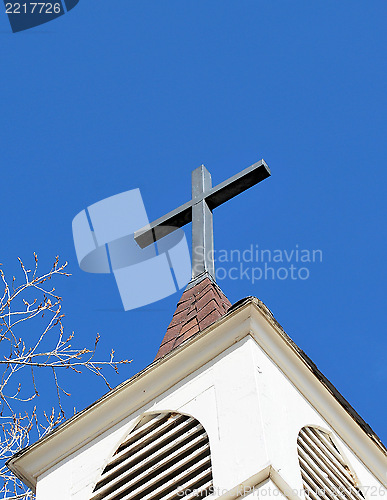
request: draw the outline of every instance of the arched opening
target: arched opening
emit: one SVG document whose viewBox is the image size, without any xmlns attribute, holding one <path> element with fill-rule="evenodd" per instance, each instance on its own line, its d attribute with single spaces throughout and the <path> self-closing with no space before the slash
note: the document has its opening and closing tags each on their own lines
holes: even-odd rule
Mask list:
<svg viewBox="0 0 387 500">
<path fill-rule="evenodd" d="M 209 439 L 204 427 L 193 417 L 174 412 L 145 414 L 118 448 L 106 466 L 93 492 L 91 500 L 173 500 L 205 497 L 212 492 L 212 472 Z"/>
<path fill-rule="evenodd" d="M 298 455 L 305 495 L 305 497 L 315 500 L 320 500 L 324 499 L 331 500 L 341 499 L 352 500 L 364 500 L 365 497 L 361 491 L 355 475 L 351 470 L 345 459 L 329 433 L 315 427 L 309 426 L 301 429 L 298 436 L 297 443 Z"/>
</svg>

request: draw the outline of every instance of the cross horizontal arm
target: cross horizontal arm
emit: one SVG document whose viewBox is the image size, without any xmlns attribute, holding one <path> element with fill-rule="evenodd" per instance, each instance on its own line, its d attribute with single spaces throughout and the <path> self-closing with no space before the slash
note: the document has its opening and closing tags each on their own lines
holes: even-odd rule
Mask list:
<svg viewBox="0 0 387 500">
<path fill-rule="evenodd" d="M 263 159 L 225 181 L 212 188 L 205 196 L 206 201 L 210 209 L 212 210 L 232 198 L 265 179 L 271 175 L 269 167 Z"/>
<path fill-rule="evenodd" d="M 181 227 L 192 221 L 192 201 L 189 201 L 148 225 L 138 230 L 134 234 L 134 239 L 141 248 L 144 248 L 172 232 L 177 228 Z"/>
<path fill-rule="evenodd" d="M 134 239 L 141 248 L 144 248 L 181 227 L 192 221 L 192 207 L 204 199 L 210 211 L 263 180 L 271 175 L 269 167 L 264 160 L 262 160 L 245 169 L 241 172 L 205 192 L 193 202 L 192 200 L 184 204 L 148 225 L 138 230 L 134 234 Z"/>
</svg>

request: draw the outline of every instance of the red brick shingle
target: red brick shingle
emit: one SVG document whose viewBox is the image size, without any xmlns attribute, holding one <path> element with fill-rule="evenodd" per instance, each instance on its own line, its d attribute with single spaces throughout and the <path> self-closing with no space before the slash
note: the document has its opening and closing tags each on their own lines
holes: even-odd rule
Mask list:
<svg viewBox="0 0 387 500">
<path fill-rule="evenodd" d="M 202 331 L 209 326 L 226 313 L 231 306 L 231 304 L 218 285 L 206 277 L 190 289 L 184 291 L 162 342 L 155 359 L 159 359 L 189 338 Z"/>
</svg>

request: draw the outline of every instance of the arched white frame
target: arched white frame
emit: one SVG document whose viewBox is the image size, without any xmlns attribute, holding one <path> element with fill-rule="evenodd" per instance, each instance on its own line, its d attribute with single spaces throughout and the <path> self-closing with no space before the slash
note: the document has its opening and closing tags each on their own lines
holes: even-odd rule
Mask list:
<svg viewBox="0 0 387 500">
<path fill-rule="evenodd" d="M 335 500 L 339 499 L 348 500 L 364 500 L 365 496 L 362 492 L 356 476 L 349 466 L 339 447 L 330 433 L 320 428 L 313 426 L 302 427 L 298 435 L 297 443 L 298 455 L 305 496 L 305 498 L 315 500 Z"/>
<path fill-rule="evenodd" d="M 182 498 L 186 500 L 205 497 L 211 493 L 213 484 L 210 448 L 208 436 L 202 425 L 191 416 L 175 412 L 145 413 L 118 448 L 105 467 L 98 482 L 95 487 L 90 500 L 177 500 Z"/>
</svg>

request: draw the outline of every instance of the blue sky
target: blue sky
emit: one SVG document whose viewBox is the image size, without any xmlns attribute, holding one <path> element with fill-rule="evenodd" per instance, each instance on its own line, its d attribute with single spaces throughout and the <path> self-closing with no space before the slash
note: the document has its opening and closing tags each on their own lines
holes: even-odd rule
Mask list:
<svg viewBox="0 0 387 500">
<path fill-rule="evenodd" d="M 12 35 L 6 14 L 0 14 L 1 60 L 1 113 L 0 118 L 2 230 L 0 260 L 8 274 L 16 273 L 18 256 L 31 263 L 34 250 L 45 268 L 57 254 L 69 262 L 71 277 L 56 284 L 64 300 L 66 330 L 75 330 L 79 344 L 92 344 L 97 331 L 101 334 L 101 357 L 113 346 L 118 356 L 135 360 L 110 381 L 115 385 L 152 362 L 178 300 L 180 293 L 138 310 L 124 312 L 113 276 L 84 274 L 78 267 L 71 232 L 72 217 L 90 204 L 128 189 L 140 188 L 150 220 L 154 219 L 190 199 L 190 171 L 203 163 L 210 171 L 215 185 L 262 158 L 270 165 L 273 177 L 215 210 L 215 248 L 229 251 L 257 245 L 262 249 L 321 249 L 324 261 L 310 264 L 308 280 L 222 280 L 219 284 L 232 303 L 250 294 L 262 299 L 295 342 L 306 352 L 385 442 L 387 438 L 385 423 L 386 399 L 385 215 L 386 60 L 387 32 L 385 25 L 387 6 L 385 1 L 351 1 L 171 0 L 164 2 L 82 0 L 71 12 L 41 27 Z M 86 378 L 69 381 L 74 403 L 79 410 L 106 391 L 103 385 Z"/>
</svg>

